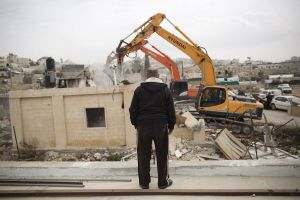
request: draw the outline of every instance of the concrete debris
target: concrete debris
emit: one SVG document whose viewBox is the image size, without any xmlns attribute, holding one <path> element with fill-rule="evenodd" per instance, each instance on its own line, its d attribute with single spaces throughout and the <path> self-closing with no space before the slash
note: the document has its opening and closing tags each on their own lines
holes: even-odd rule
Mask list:
<svg viewBox="0 0 300 200">
<path fill-rule="evenodd" d="M 175 152 L 176 159 L 177 158 L 178 158 L 182 157 L 182 153 L 177 149 Z"/>
<path fill-rule="evenodd" d="M 10 125 L 10 122 L 7 116 L 1 116 L 0 119 L 0 160 L 7 160 L 11 158 L 12 156 L 11 150 L 12 146 L 12 137 Z"/>
<path fill-rule="evenodd" d="M 211 156 L 215 158 L 215 157 L 219 158 L 220 156 L 217 154 L 215 145 L 214 144 L 209 142 L 204 144 L 199 144 L 193 140 L 183 139 L 170 135 L 169 138 L 169 149 L 170 159 L 173 160 L 180 160 L 189 161 L 194 160 L 201 161 L 206 160 L 199 155 L 207 155 L 207 157 Z"/>
<path fill-rule="evenodd" d="M 184 124 L 187 118 L 182 116 L 183 115 L 177 114 L 176 115 L 176 124 Z"/>
<path fill-rule="evenodd" d="M 57 152 L 51 151 L 49 151 L 45 153 L 44 158 L 45 161 L 49 161 L 57 159 L 59 157 L 59 153 Z"/>
<path fill-rule="evenodd" d="M 131 157 L 136 156 L 137 153 L 135 152 L 136 153 L 132 153 L 125 156 L 121 159 L 121 161 L 125 161 L 130 159 Z"/>
<path fill-rule="evenodd" d="M 94 154 L 94 158 L 98 161 L 101 160 L 102 157 L 100 153 L 98 152 Z"/>
<path fill-rule="evenodd" d="M 189 129 L 193 131 L 198 131 L 196 130 L 204 129 L 205 127 L 205 123 L 203 119 L 197 120 L 191 113 L 187 111 L 188 112 L 184 112 L 181 116 L 186 118 L 186 120 L 184 122 L 185 126 Z"/>
<path fill-rule="evenodd" d="M 257 151 L 257 155 L 258 159 L 298 159 L 300 158 L 300 154 L 296 155 L 293 155 L 288 152 L 278 148 L 275 148 L 276 156 L 274 155 L 273 154 L 272 150 L 269 146 L 265 152 L 265 147 L 263 143 L 258 142 L 256 152 L 254 147 L 250 147 L 249 150 L 249 152 L 252 158 L 256 158 L 256 153 Z"/>
<path fill-rule="evenodd" d="M 249 142 L 250 140 L 243 136 L 233 135 L 231 131 L 227 129 L 223 130 L 213 126 L 208 125 L 207 129 L 203 129 L 205 139 L 203 143 L 199 143 L 193 139 L 183 139 L 170 134 L 169 139 L 169 160 L 196 161 L 215 160 L 234 159 L 256 159 L 256 152 L 253 146 Z M 55 161 L 59 162 L 64 161 L 98 162 L 109 161 L 124 161 L 137 160 L 136 149 L 134 148 L 123 147 L 125 148 L 111 149 L 107 148 L 103 149 L 86 151 L 82 152 L 78 151 L 74 152 L 58 151 L 54 151 L 54 150 L 41 153 L 35 152 L 31 152 L 31 157 L 28 155 L 22 155 L 20 160 L 32 160 Z M 264 151 L 264 144 L 257 142 L 257 153 L 259 159 L 272 159 L 276 158 L 272 154 L 270 148 L 268 147 L 267 151 Z M 278 155 L 277 159 L 297 159 L 299 155 L 293 155 L 286 151 L 276 148 L 276 152 Z M 1 160 L 13 160 L 17 159 L 16 153 L 5 152 L 1 156 Z M 294 151 L 298 148 L 290 147 L 291 150 Z M 251 155 L 247 157 L 243 155 Z M 249 153 L 247 154 L 248 150 L 249 148 Z"/>
</svg>

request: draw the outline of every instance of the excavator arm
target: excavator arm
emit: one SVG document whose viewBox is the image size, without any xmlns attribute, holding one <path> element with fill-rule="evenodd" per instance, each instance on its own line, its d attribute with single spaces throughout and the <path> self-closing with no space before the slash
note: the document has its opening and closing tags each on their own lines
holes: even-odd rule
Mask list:
<svg viewBox="0 0 300 200">
<path fill-rule="evenodd" d="M 158 52 L 156 52 L 151 50 L 145 47 L 145 45 L 149 42 L 146 40 L 142 40 L 141 42 L 136 45 L 131 47 L 128 51 L 129 51 L 128 53 L 134 52 L 140 50 L 146 54 L 150 56 L 157 61 L 169 69 L 171 73 L 172 80 L 180 80 L 180 74 L 178 69 L 176 63 L 173 62 L 171 58 L 170 58 L 165 54 L 158 49 L 153 45 L 150 46 Z"/>
<path fill-rule="evenodd" d="M 192 45 L 167 31 L 161 27 L 158 26 L 154 29 L 156 29 L 156 33 L 166 40 L 174 46 L 179 49 L 191 58 L 194 62 L 200 69 L 202 71 L 203 77 L 202 84 L 207 85 L 216 85 L 216 79 L 214 71 L 214 69 L 212 61 L 208 55 L 199 47 L 192 46 Z"/>
<path fill-rule="evenodd" d="M 121 64 L 125 55 L 129 53 L 131 48 L 137 45 L 137 44 L 150 37 L 154 32 L 171 44 L 189 56 L 200 69 L 203 75 L 202 84 L 205 85 L 216 85 L 216 79 L 215 75 L 212 61 L 208 55 L 208 54 L 204 52 L 201 48 L 182 32 L 178 27 L 173 25 L 165 16 L 164 14 L 158 13 L 150 18 L 150 19 L 134 30 L 132 34 L 140 30 L 135 37 L 130 43 L 126 43 L 125 39 L 121 41 L 117 49 L 116 50 L 116 54 L 118 58 L 118 63 Z M 177 30 L 189 41 L 187 42 L 166 30 L 160 26 L 159 26 L 163 19 L 167 19 L 175 28 Z"/>
<path fill-rule="evenodd" d="M 156 48 L 153 46 L 160 54 L 157 53 L 143 46 L 141 46 L 140 49 L 142 51 L 150 56 L 154 59 L 162 64 L 166 67 L 168 68 L 171 73 L 172 80 L 180 80 L 180 74 L 178 69 L 176 63 L 173 62 L 168 56 L 164 54 Z"/>
<path fill-rule="evenodd" d="M 116 52 L 118 60 L 118 64 L 121 65 L 122 62 L 123 64 L 123 60 L 125 56 L 126 55 L 127 55 L 131 48 L 138 45 L 139 44 L 144 40 L 148 38 L 154 33 L 153 28 L 154 26 L 158 26 L 162 22 L 165 17 L 165 15 L 161 13 L 159 13 L 151 17 L 145 22 L 134 30 L 133 32 L 123 39 L 120 42 L 116 50 Z M 126 39 L 136 32 L 138 32 L 134 39 L 129 43 L 125 42 Z M 122 45 L 125 43 L 125 44 L 123 47 Z M 140 31 L 140 32 L 137 31 L 141 30 Z"/>
</svg>

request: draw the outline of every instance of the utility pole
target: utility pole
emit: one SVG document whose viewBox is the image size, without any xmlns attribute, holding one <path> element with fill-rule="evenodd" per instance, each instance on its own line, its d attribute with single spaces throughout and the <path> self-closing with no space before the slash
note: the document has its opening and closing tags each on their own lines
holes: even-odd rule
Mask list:
<svg viewBox="0 0 300 200">
<path fill-rule="evenodd" d="M 251 57 L 247 57 L 249 66 L 250 66 L 250 81 L 251 95 L 253 93 L 252 84 L 252 66 Z"/>
</svg>

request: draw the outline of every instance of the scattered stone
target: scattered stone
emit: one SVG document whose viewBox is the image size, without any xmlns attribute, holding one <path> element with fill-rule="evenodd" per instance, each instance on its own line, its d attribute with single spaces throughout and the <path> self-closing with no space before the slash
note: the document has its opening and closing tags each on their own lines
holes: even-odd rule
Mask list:
<svg viewBox="0 0 300 200">
<path fill-rule="evenodd" d="M 44 159 L 45 161 L 49 161 L 57 159 L 59 157 L 59 153 L 54 151 L 47 151 L 44 155 Z"/>
<path fill-rule="evenodd" d="M 108 158 L 105 157 L 101 158 L 101 161 L 107 161 L 107 159 Z"/>
<path fill-rule="evenodd" d="M 175 156 L 178 158 L 182 157 L 182 153 L 177 149 L 175 152 Z"/>
<path fill-rule="evenodd" d="M 201 124 L 190 112 L 186 112 L 181 115 L 187 119 L 184 122 L 185 126 L 189 129 L 193 131 L 199 130 L 203 127 L 204 129 L 203 125 L 204 121 L 203 119 L 203 124 L 201 120 Z"/>
<path fill-rule="evenodd" d="M 100 153 L 99 154 L 98 152 L 94 154 L 94 158 L 98 161 L 101 160 L 102 157 Z"/>
<path fill-rule="evenodd" d="M 90 156 L 89 161 L 95 161 L 97 160 L 93 157 L 91 157 Z"/>
<path fill-rule="evenodd" d="M 186 154 L 186 153 L 190 151 L 186 149 L 182 149 L 182 155 Z"/>
<path fill-rule="evenodd" d="M 6 124 L 2 124 L 1 122 L 0 127 L 0 129 L 4 129 L 8 127 L 7 126 Z"/>
</svg>

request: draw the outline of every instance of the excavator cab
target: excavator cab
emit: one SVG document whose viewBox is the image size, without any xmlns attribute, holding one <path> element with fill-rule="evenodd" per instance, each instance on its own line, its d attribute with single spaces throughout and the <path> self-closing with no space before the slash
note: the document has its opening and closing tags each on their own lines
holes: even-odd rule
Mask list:
<svg viewBox="0 0 300 200">
<path fill-rule="evenodd" d="M 170 84 L 170 90 L 172 95 L 175 100 L 185 100 L 189 99 L 188 92 L 188 82 L 184 80 L 177 80 L 175 81 L 171 81 Z"/>
<path fill-rule="evenodd" d="M 235 100 L 229 100 L 229 97 L 227 88 L 218 86 L 205 86 L 199 93 L 199 98 L 197 98 L 196 107 L 198 110 L 199 114 L 210 116 L 228 118 L 234 118 L 243 115 L 243 118 L 261 119 L 263 110 L 263 105 L 257 101 L 256 103 L 250 102 L 246 102 Z"/>
<path fill-rule="evenodd" d="M 204 88 L 201 98 L 201 99 L 200 107 L 205 107 L 216 106 L 224 103 L 226 99 L 226 92 L 225 88 L 211 87 L 208 87 Z"/>
<path fill-rule="evenodd" d="M 199 91 L 199 98 L 197 98 L 196 107 L 198 110 L 199 114 L 207 115 L 209 116 L 224 117 L 225 114 L 226 116 L 228 105 L 228 97 L 226 88 L 217 86 L 207 86 L 203 88 L 202 89 L 200 93 Z"/>
</svg>

